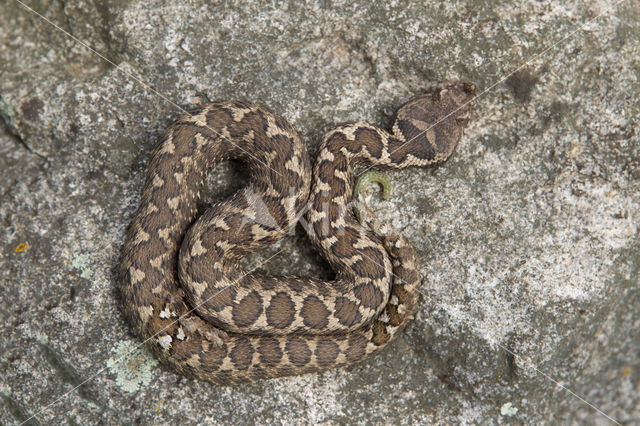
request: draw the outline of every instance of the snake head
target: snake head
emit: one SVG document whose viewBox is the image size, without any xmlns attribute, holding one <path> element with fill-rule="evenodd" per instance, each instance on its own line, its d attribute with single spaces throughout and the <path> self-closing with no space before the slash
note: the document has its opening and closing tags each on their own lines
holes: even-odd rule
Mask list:
<svg viewBox="0 0 640 426">
<path fill-rule="evenodd" d="M 416 159 L 410 164 L 419 166 L 442 162 L 452 153 L 461 137 L 464 125 L 468 122 L 476 92 L 476 84 L 465 82 L 446 85 L 444 87 L 432 90 L 413 98 L 398 109 L 392 128 L 392 133 L 398 140 L 397 154 L 410 154 Z"/>
</svg>

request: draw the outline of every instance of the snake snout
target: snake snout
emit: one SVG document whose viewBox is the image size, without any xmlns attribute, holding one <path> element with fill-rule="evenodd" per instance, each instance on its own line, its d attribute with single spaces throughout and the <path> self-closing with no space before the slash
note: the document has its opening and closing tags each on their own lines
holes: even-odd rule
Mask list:
<svg viewBox="0 0 640 426">
<path fill-rule="evenodd" d="M 451 101 L 451 107 L 453 107 L 453 117 L 458 124 L 465 125 L 470 119 L 470 114 L 473 107 L 477 88 L 474 83 L 466 82 L 462 82 L 447 86 L 445 90 L 447 95 Z"/>
</svg>

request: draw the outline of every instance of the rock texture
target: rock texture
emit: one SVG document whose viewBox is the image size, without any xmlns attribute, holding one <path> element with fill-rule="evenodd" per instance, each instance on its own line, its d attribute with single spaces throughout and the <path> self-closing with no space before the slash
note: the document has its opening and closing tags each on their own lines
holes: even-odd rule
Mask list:
<svg viewBox="0 0 640 426">
<path fill-rule="evenodd" d="M 540 1 L 367 2 L 362 0 L 289 2 L 216 1 L 207 5 L 187 1 L 26 2 L 33 12 L 13 0 L 0 1 L 0 224 L 0 322 L 0 424 L 187 423 L 459 423 L 508 424 L 640 422 L 640 296 L 639 292 L 640 144 L 638 133 L 640 110 L 640 7 L 637 1 Z M 215 98 L 240 98 L 267 104 L 301 130 L 311 150 L 324 132 L 339 122 L 358 120 L 384 125 L 397 105 L 420 90 L 446 80 L 468 80 L 477 83 L 480 92 L 472 121 L 454 157 L 441 168 L 394 173 L 395 197 L 389 201 L 369 200 L 375 211 L 406 233 L 420 252 L 425 293 L 417 320 L 395 344 L 378 357 L 348 369 L 236 387 L 220 387 L 185 379 L 161 367 L 139 346 L 120 313 L 113 275 L 124 233 L 137 202 L 149 153 L 161 133 L 198 91 Z M 284 251 L 262 267 L 266 270 L 324 277 L 332 275 L 301 233 L 246 262 L 251 265 Z M 214 200 L 242 185 L 243 173 L 231 163 L 212 172 L 208 200 Z"/>
</svg>

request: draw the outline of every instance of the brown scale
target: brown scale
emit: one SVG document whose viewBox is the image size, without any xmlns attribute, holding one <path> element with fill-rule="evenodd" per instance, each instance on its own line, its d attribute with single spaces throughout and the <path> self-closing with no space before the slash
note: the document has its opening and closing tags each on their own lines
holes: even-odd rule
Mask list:
<svg viewBox="0 0 640 426">
<path fill-rule="evenodd" d="M 161 360 L 187 376 L 227 384 L 305 373 L 357 362 L 389 343 L 412 317 L 417 302 L 418 272 L 414 250 L 401 236 L 371 218 L 362 227 L 349 208 L 355 167 L 370 166 L 393 168 L 431 165 L 445 160 L 456 146 L 468 116 L 475 88 L 464 82 L 418 96 L 399 109 L 390 133 L 364 123 L 341 126 L 325 135 L 315 168 L 314 184 L 309 198 L 311 171 L 308 156 L 297 132 L 282 118 L 257 105 L 238 101 L 203 105 L 171 126 L 153 153 L 138 212 L 134 215 L 123 249 L 120 285 L 126 314 L 136 332 Z M 244 254 L 260 249 L 283 237 L 296 223 L 307 205 L 306 223 L 311 240 L 336 271 L 337 281 L 330 282 L 294 277 L 274 277 L 244 272 L 236 265 Z M 207 210 L 199 219 L 194 216 L 207 169 L 227 158 L 240 158 L 251 172 L 249 187 Z"/>
</svg>

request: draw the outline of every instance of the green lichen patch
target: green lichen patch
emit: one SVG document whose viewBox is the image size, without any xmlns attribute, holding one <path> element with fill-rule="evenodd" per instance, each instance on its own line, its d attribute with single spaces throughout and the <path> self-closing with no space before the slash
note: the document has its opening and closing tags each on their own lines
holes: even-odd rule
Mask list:
<svg viewBox="0 0 640 426">
<path fill-rule="evenodd" d="M 93 271 L 90 267 L 90 259 L 88 255 L 84 254 L 74 253 L 71 263 L 72 266 L 80 271 L 80 276 L 85 279 L 91 279 L 93 276 Z"/>
<path fill-rule="evenodd" d="M 153 374 L 153 370 L 158 364 L 157 360 L 143 347 L 131 341 L 120 341 L 112 351 L 116 355 L 106 361 L 106 366 L 116 378 L 116 383 L 123 391 L 131 393 L 136 392 L 142 387 L 150 384 Z"/>
</svg>

